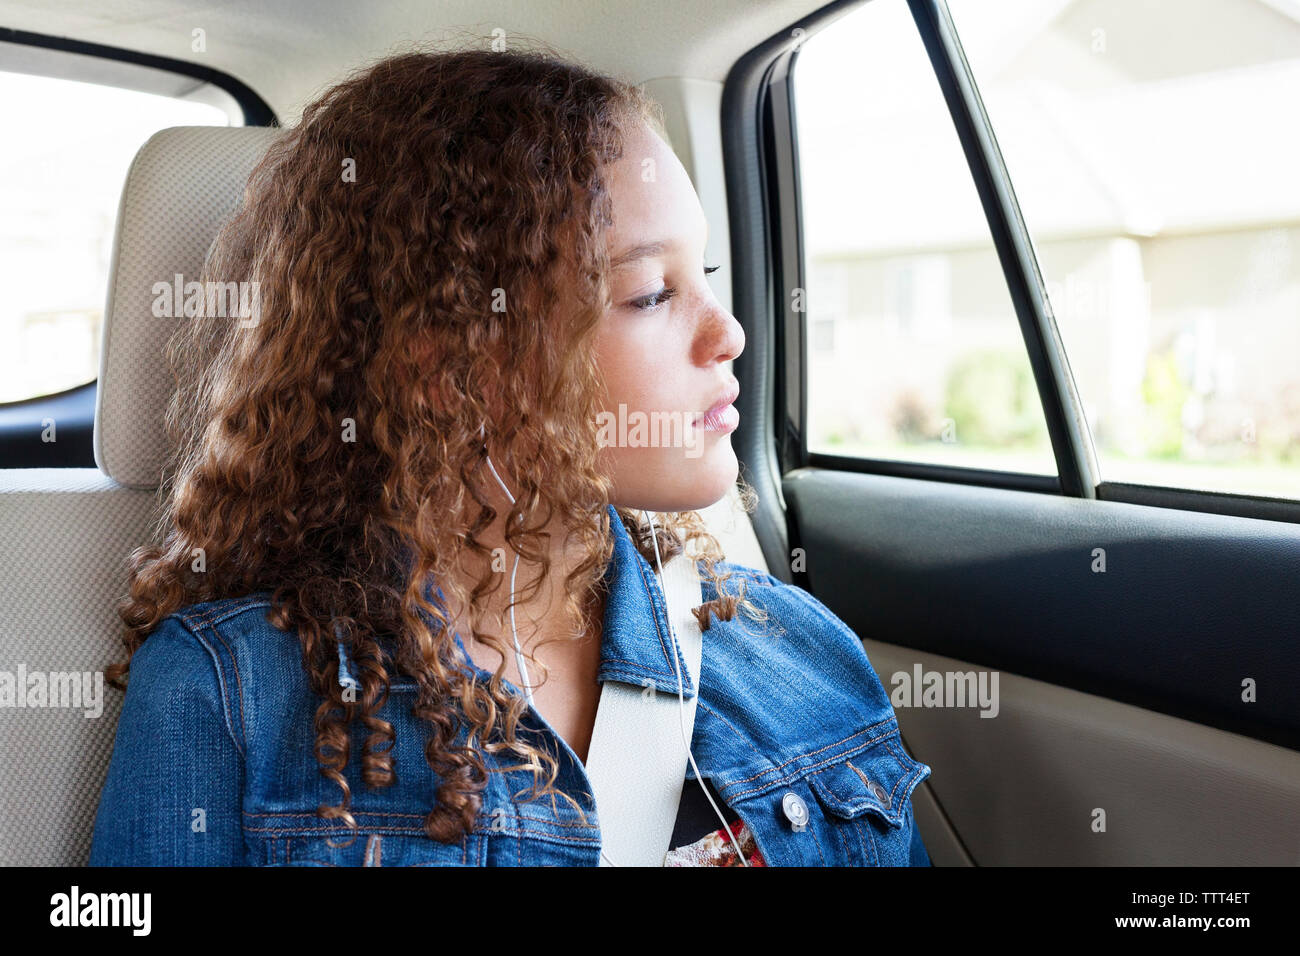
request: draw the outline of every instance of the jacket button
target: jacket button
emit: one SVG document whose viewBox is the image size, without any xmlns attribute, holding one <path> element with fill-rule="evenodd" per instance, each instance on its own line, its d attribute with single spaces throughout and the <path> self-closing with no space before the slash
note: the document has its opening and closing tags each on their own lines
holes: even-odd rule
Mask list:
<svg viewBox="0 0 1300 956">
<path fill-rule="evenodd" d="M 782 799 L 782 808 L 785 815 L 794 829 L 800 829 L 808 824 L 809 816 L 808 809 L 804 801 L 797 793 L 790 791 L 785 793 Z"/>
<path fill-rule="evenodd" d="M 890 800 L 889 793 L 877 782 L 870 783 L 870 789 L 873 795 L 886 807 L 890 806 Z"/>
</svg>

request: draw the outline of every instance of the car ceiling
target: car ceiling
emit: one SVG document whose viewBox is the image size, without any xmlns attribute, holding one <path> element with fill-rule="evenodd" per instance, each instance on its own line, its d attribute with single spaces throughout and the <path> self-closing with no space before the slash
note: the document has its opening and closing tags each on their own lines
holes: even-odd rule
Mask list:
<svg viewBox="0 0 1300 956">
<path fill-rule="evenodd" d="M 533 38 L 592 67 L 636 82 L 682 76 L 722 82 L 734 61 L 753 46 L 825 4 L 825 0 L 499 0 L 374 0 L 235 0 L 219 3 L 196 0 L 0 0 L 0 26 L 118 47 L 191 62 L 224 71 L 258 91 L 286 125 L 296 121 L 305 103 L 348 71 L 389 54 L 412 48 L 487 43 L 496 27 L 505 31 L 506 40 Z M 193 52 L 190 40 L 195 27 L 205 30 L 206 52 Z"/>
</svg>

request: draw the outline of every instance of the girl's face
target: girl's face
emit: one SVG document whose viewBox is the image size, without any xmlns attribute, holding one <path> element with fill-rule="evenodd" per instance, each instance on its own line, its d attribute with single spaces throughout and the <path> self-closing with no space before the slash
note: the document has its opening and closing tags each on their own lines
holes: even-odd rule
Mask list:
<svg viewBox="0 0 1300 956">
<path fill-rule="evenodd" d="M 626 144 L 623 157 L 605 171 L 613 206 L 613 224 L 608 234 L 612 304 L 597 332 L 597 358 L 608 390 L 599 421 L 602 465 L 614 482 L 613 505 L 663 512 L 702 509 L 721 499 L 737 479 L 738 466 L 730 435 L 739 417 L 731 405 L 739 385 L 726 364 L 743 351 L 746 336 L 737 320 L 717 301 L 706 277 L 705 249 L 708 224 L 689 177 L 670 147 L 647 125 L 641 124 Z M 706 416 L 720 402 L 725 408 Z"/>
</svg>

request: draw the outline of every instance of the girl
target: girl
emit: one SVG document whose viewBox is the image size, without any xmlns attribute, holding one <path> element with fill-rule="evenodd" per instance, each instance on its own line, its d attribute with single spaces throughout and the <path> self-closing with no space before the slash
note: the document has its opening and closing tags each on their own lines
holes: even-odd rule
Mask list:
<svg viewBox="0 0 1300 956">
<path fill-rule="evenodd" d="M 603 840 L 585 766 L 604 681 L 696 700 L 692 760 L 665 860 L 669 865 L 928 864 L 910 806 L 910 792 L 930 771 L 903 750 L 890 702 L 853 632 L 805 591 L 725 560 L 697 512 L 722 498 L 739 477 L 731 440 L 739 385 L 727 367 L 746 345 L 741 325 L 717 301 L 706 278 L 707 224 L 690 179 L 666 142 L 660 109 L 637 88 L 541 53 L 465 51 L 394 56 L 326 91 L 253 170 L 242 207 L 216 240 L 204 280 L 259 282 L 259 321 L 193 320 L 169 349 L 180 383 L 168 420 L 178 439 L 162 545 L 135 552 L 123 615 L 128 660 L 108 673 L 115 686 L 132 673 L 95 827 L 92 864 L 600 864 Z M 695 686 L 664 616 L 663 565 L 690 558 L 699 560 L 703 657 Z M 635 422 L 670 424 L 658 442 Z"/>
</svg>

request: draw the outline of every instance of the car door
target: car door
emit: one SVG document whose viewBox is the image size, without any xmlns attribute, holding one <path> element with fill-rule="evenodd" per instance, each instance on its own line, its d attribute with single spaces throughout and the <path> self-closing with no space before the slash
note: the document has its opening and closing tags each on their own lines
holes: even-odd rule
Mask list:
<svg viewBox="0 0 1300 956">
<path fill-rule="evenodd" d="M 855 629 L 894 701 L 907 749 L 934 771 L 914 796 L 917 818 L 935 864 L 1300 864 L 1300 623 L 1300 255 L 1300 192 L 1283 159 L 1295 125 L 1263 122 L 1300 95 L 1300 23 L 1289 7 L 1252 2 L 1209 4 L 1203 17 L 1174 18 L 1168 4 L 1113 2 L 996 5 L 950 0 L 875 0 L 832 4 L 753 50 L 734 67 L 722 98 L 737 312 L 752 344 L 736 363 L 744 391 L 736 447 L 762 499 L 754 524 L 772 573 L 807 588 Z"/>
</svg>

